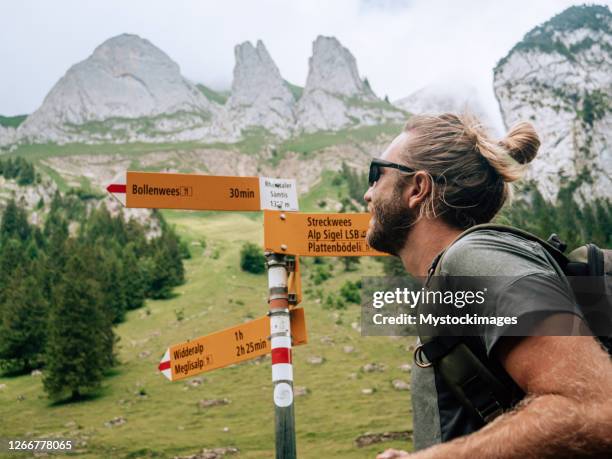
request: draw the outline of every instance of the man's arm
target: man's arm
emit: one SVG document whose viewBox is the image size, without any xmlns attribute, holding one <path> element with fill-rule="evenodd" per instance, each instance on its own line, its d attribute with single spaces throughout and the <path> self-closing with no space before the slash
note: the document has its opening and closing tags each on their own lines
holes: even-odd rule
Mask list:
<svg viewBox="0 0 612 459">
<path fill-rule="evenodd" d="M 388 451 L 378 456 L 382 459 L 408 457 L 415 459 L 451 458 L 456 459 L 494 458 L 499 459 L 514 458 L 612 457 L 612 363 L 609 356 L 594 338 L 585 336 L 566 337 L 554 336 L 535 336 L 522 338 L 502 338 L 497 349 L 497 356 L 513 379 L 520 385 L 527 395 L 526 399 L 514 410 L 500 417 L 477 432 L 427 449 L 414 454 Z"/>
</svg>

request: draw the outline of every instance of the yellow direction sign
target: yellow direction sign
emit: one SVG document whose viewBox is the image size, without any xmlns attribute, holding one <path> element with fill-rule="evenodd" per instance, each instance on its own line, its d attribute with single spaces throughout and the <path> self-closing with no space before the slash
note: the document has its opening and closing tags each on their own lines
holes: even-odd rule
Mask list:
<svg viewBox="0 0 612 459">
<path fill-rule="evenodd" d="M 271 347 L 269 339 L 270 333 L 270 320 L 268 315 L 254 320 L 180 344 L 173 345 L 167 349 L 158 367 L 162 374 L 170 380 L 175 381 L 191 377 L 195 375 L 252 359 L 271 352 Z M 304 312 L 303 308 L 291 309 L 291 330 L 293 346 L 305 344 L 307 340 Z"/>
<path fill-rule="evenodd" d="M 128 171 L 126 175 L 107 187 L 108 191 L 126 207 L 135 208 L 152 208 L 175 209 L 257 211 L 263 209 L 298 210 L 298 204 L 295 179 L 282 179 L 259 177 L 216 176 L 192 174 L 137 172 Z"/>
<path fill-rule="evenodd" d="M 366 235 L 370 218 L 370 213 L 311 213 L 264 211 L 264 243 L 265 249 L 273 252 L 309 256 L 383 256 L 384 254 L 373 249 L 366 243 Z"/>
</svg>

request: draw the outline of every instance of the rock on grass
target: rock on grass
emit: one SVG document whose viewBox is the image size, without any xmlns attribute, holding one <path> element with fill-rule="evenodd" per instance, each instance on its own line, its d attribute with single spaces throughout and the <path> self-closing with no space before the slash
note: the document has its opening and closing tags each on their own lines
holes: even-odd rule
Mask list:
<svg viewBox="0 0 612 459">
<path fill-rule="evenodd" d="M 409 441 L 412 436 L 412 430 L 408 430 L 406 431 L 387 432 L 379 433 L 375 433 L 367 432 L 360 436 L 355 439 L 355 445 L 360 448 L 383 442 L 394 441 L 398 440 Z"/>
</svg>

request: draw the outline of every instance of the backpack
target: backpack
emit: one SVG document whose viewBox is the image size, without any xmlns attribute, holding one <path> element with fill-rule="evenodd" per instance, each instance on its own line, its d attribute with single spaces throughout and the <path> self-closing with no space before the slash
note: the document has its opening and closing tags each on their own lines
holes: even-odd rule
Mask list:
<svg viewBox="0 0 612 459">
<path fill-rule="evenodd" d="M 465 337 L 455 336 L 424 336 L 419 333 L 420 343 L 414 351 L 414 360 L 416 365 L 422 368 L 434 366 L 446 383 L 457 400 L 483 425 L 489 422 L 522 399 L 524 394 L 510 378 L 500 378 L 498 372 L 493 372 L 491 362 L 485 364 L 470 348 Z M 528 232 L 512 227 L 494 224 L 481 224 L 470 228 L 459 235 L 449 247 L 462 238 L 476 231 L 493 230 L 513 234 L 541 245 L 550 263 L 560 276 L 565 276 L 571 286 L 576 300 L 591 330 L 606 332 L 597 336 L 603 346 L 612 354 L 612 337 L 609 332 L 612 328 L 612 306 L 607 303 L 612 296 L 612 287 L 609 280 L 612 275 L 612 250 L 602 249 L 591 243 L 582 246 L 565 255 L 566 246 L 555 233 L 546 241 Z M 429 286 L 432 277 L 439 274 L 442 260 L 447 249 L 435 258 L 429 270 L 425 288 Z M 606 302 L 603 313 L 601 308 L 602 300 Z M 582 282 L 573 282 L 579 275 Z"/>
</svg>

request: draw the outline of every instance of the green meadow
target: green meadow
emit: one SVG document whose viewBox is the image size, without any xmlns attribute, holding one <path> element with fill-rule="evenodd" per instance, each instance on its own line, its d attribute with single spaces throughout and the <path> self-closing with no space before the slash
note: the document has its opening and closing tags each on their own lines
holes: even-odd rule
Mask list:
<svg viewBox="0 0 612 459">
<path fill-rule="evenodd" d="M 80 457 L 145 458 L 195 454 L 204 448 L 237 447 L 244 458 L 269 458 L 274 456 L 274 411 L 269 357 L 198 375 L 202 380 L 200 386 L 187 381 L 169 382 L 157 371 L 157 364 L 168 346 L 264 315 L 267 310 L 267 276 L 244 273 L 239 266 L 240 248 L 247 240 L 261 245 L 263 238 L 263 219 L 260 213 L 239 213 L 166 211 L 164 216 L 188 242 L 192 255 L 185 263 L 187 282 L 174 290 L 176 295 L 170 300 L 148 300 L 143 308 L 128 313 L 127 320 L 117 327 L 119 365 L 104 379 L 102 388 L 87 399 L 76 403 L 52 403 L 43 392 L 41 376 L 0 377 L 0 437 L 7 438 L 39 438 L 58 437 L 77 440 L 78 446 L 72 454 Z M 309 343 L 294 349 L 294 385 L 308 388 L 306 394 L 295 398 L 297 445 L 299 458 L 337 457 L 342 458 L 367 458 L 388 447 L 411 449 L 409 442 L 395 441 L 358 448 L 353 441 L 363 433 L 411 430 L 412 424 L 409 391 L 397 391 L 391 386 L 394 379 L 409 380 L 409 374 L 400 370 L 399 365 L 411 362 L 410 338 L 364 337 L 355 328 L 360 319 L 359 305 L 349 303 L 345 309 L 329 309 L 321 299 L 337 293 L 346 281 L 383 273 L 377 260 L 362 258 L 357 271 L 346 272 L 339 259 L 329 258 L 331 278 L 316 286 L 310 278 L 315 266 L 312 260 L 302 260 L 302 278 Z M 199 400 L 228 399 L 228 404 L 206 408 L 199 408 Z M 384 372 L 364 372 L 361 368 L 368 363 L 383 364 Z M 307 207 L 313 207 L 321 195 L 305 196 Z M 110 427 L 104 424 L 119 417 L 126 421 L 122 424 Z M 309 357 L 323 357 L 323 364 L 309 363 Z M 371 394 L 363 394 L 362 389 L 373 389 Z M 345 352 L 345 346 L 354 347 L 353 352 Z M 0 457 L 19 457 L 13 454 Z"/>
</svg>

